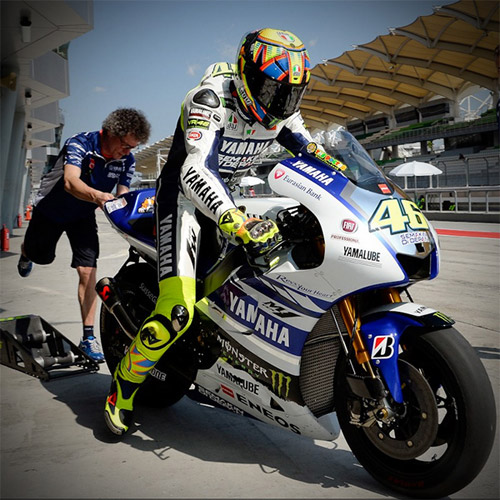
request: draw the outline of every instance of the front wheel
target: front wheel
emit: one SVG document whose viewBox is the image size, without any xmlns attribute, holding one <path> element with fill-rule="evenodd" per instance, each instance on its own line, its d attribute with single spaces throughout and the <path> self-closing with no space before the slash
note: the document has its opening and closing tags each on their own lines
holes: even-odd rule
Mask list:
<svg viewBox="0 0 500 500">
<path fill-rule="evenodd" d="M 386 486 L 406 495 L 421 498 L 436 498 L 449 495 L 463 488 L 477 476 L 488 459 L 494 439 L 496 423 L 496 413 L 493 393 L 489 379 L 479 358 L 468 342 L 453 328 L 413 335 L 407 334 L 401 340 L 402 350 L 399 365 L 404 401 L 402 406 L 390 401 L 395 410 L 395 418 L 390 422 L 377 420 L 370 426 L 359 426 L 352 424 L 364 403 L 348 389 L 346 378 L 349 366 L 344 356 L 338 361 L 335 381 L 335 403 L 340 424 L 348 444 L 359 461 L 369 473 Z"/>
</svg>

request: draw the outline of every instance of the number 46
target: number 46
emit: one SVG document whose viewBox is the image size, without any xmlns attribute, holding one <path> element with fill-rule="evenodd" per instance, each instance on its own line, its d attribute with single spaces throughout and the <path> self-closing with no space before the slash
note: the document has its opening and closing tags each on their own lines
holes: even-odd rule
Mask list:
<svg viewBox="0 0 500 500">
<path fill-rule="evenodd" d="M 375 210 L 369 221 L 369 228 L 370 232 L 386 228 L 390 228 L 391 234 L 406 232 L 409 228 L 415 230 L 429 229 L 429 225 L 425 217 L 416 204 L 410 200 L 404 199 L 386 199 L 381 201 Z"/>
</svg>

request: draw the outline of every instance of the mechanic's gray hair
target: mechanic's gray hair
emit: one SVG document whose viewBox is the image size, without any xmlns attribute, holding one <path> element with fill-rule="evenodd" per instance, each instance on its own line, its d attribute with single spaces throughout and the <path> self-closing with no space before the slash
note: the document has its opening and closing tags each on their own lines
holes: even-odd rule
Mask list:
<svg viewBox="0 0 500 500">
<path fill-rule="evenodd" d="M 104 133 L 119 137 L 123 137 L 130 133 L 142 144 L 146 143 L 148 140 L 150 135 L 151 127 L 145 116 L 141 111 L 131 108 L 119 108 L 108 115 L 102 125 Z"/>
</svg>

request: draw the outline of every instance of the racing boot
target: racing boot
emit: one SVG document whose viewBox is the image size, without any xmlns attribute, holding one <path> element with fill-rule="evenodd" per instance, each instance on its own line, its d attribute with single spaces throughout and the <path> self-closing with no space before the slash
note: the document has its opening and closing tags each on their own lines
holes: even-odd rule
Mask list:
<svg viewBox="0 0 500 500">
<path fill-rule="evenodd" d="M 160 293 L 154 313 L 144 323 L 129 349 L 116 368 L 110 390 L 106 402 L 104 415 L 107 426 L 114 434 L 122 435 L 128 431 L 133 419 L 133 400 L 142 383 L 166 351 L 189 327 L 193 316 L 195 295 L 188 292 L 195 291 L 195 280 L 191 278 L 181 278 L 175 277 L 160 281 Z M 186 292 L 186 296 L 175 297 L 172 293 L 172 289 Z M 161 313 L 169 311 L 168 316 Z M 175 305 L 170 307 L 173 299 Z"/>
</svg>

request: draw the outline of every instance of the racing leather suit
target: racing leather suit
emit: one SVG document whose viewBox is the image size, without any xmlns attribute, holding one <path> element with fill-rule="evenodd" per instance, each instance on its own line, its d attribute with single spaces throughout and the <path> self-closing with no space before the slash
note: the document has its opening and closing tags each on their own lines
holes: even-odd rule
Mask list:
<svg viewBox="0 0 500 500">
<path fill-rule="evenodd" d="M 282 121 L 275 128 L 267 129 L 243 113 L 234 82 L 234 66 L 227 63 L 217 63 L 208 68 L 199 86 L 189 92 L 184 100 L 167 161 L 157 182 L 156 207 L 158 274 L 160 292 L 154 313 L 145 323 L 120 364 L 117 372 L 121 379 L 134 384 L 128 391 L 131 406 L 136 384 L 141 383 L 163 354 L 189 326 L 193 316 L 196 293 L 195 276 L 200 228 L 196 210 L 215 222 L 214 231 L 221 215 L 228 210 L 236 207 L 227 185 L 229 181 L 241 176 L 253 166 L 262 152 L 276 140 L 294 155 L 312 139 L 305 128 L 299 112 Z M 172 311 L 175 306 L 183 306 L 188 313 L 185 323 L 176 326 Z"/>
</svg>

